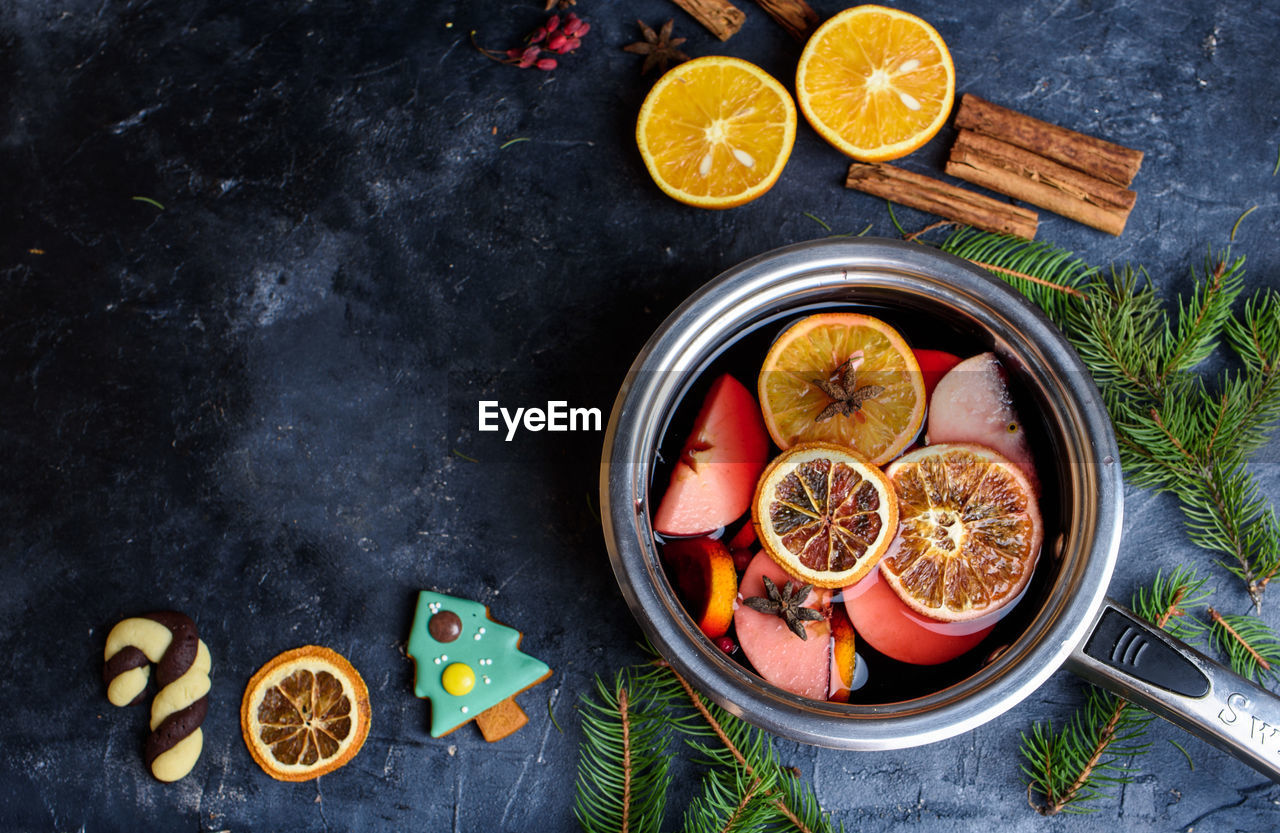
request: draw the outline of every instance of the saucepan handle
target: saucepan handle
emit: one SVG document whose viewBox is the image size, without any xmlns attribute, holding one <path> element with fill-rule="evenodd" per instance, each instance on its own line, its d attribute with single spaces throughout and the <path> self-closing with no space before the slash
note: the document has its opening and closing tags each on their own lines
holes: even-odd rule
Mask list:
<svg viewBox="0 0 1280 833">
<path fill-rule="evenodd" d="M 1086 639 L 1072 653 L 1065 664 L 1069 670 L 1165 718 L 1240 759 L 1273 780 L 1280 783 L 1280 699 L 1148 623 L 1111 599 L 1106 599 Z"/>
</svg>

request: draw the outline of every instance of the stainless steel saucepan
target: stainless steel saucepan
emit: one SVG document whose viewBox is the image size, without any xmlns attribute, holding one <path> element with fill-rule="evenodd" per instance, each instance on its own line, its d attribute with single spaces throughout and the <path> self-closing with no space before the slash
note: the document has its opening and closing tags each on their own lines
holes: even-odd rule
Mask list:
<svg viewBox="0 0 1280 833">
<path fill-rule="evenodd" d="M 656 648 L 675 668 L 722 707 L 777 735 L 821 746 L 867 750 L 915 746 L 950 737 L 989 721 L 1021 701 L 1062 666 L 1163 716 L 1280 781 L 1280 700 L 1136 617 L 1105 595 L 1120 545 L 1123 495 L 1118 450 L 1108 415 L 1085 367 L 1054 325 L 1011 287 L 963 260 L 913 244 L 867 239 L 815 241 L 773 251 L 730 269 L 700 289 L 667 318 L 638 355 L 616 399 L 605 441 L 600 483 L 604 526 L 613 568 L 626 602 Z M 1045 483 L 1045 500 L 1055 500 L 1061 534 L 1047 540 L 1039 570 L 1049 570 L 1042 592 L 1020 604 L 1038 604 L 1006 648 L 969 676 L 934 693 L 896 702 L 856 705 L 812 701 L 771 686 L 717 649 L 689 617 L 665 576 L 652 532 L 650 483 L 660 439 L 680 398 L 703 368 L 745 332 L 831 304 L 888 309 L 968 333 L 999 356 L 1039 409 L 1057 482 Z"/>
</svg>

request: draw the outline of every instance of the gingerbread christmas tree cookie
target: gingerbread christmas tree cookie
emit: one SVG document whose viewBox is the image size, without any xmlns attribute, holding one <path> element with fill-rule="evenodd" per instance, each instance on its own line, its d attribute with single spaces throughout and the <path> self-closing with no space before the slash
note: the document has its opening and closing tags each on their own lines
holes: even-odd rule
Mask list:
<svg viewBox="0 0 1280 833">
<path fill-rule="evenodd" d="M 474 718 L 487 741 L 497 740 L 521 728 L 528 718 L 512 698 L 518 693 L 547 679 L 552 670 L 544 663 L 520 651 L 521 632 L 492 620 L 486 605 L 430 591 L 421 591 L 406 653 L 416 662 L 415 695 L 431 701 L 431 736 L 440 737 Z"/>
</svg>

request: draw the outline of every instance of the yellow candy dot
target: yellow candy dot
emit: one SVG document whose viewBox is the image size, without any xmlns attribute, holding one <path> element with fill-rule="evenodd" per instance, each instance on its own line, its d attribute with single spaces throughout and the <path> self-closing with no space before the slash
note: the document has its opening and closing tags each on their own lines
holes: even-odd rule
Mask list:
<svg viewBox="0 0 1280 833">
<path fill-rule="evenodd" d="M 446 692 L 455 696 L 462 696 L 468 694 L 473 688 L 475 684 L 475 675 L 473 670 L 464 663 L 457 662 L 447 666 L 442 675 L 442 685 Z"/>
</svg>

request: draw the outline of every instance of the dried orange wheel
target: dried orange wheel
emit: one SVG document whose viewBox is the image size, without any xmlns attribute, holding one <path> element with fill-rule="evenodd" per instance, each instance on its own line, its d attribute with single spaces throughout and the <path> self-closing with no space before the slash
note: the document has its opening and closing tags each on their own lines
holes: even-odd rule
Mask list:
<svg viewBox="0 0 1280 833">
<path fill-rule="evenodd" d="M 794 145 L 797 120 L 795 104 L 784 86 L 757 66 L 741 59 L 719 56 L 707 56 L 679 64 L 661 77 L 646 97 L 637 120 L 636 139 L 643 159 L 656 184 L 668 195 L 681 202 L 702 208 L 723 209 L 743 204 L 766 193 L 780 176 Z"/>
<path fill-rule="evenodd" d="M 823 441 L 849 446 L 878 466 L 890 460 L 915 439 L 924 418 L 926 398 L 922 374 L 911 349 L 893 327 L 874 317 L 855 313 L 824 313 L 804 318 L 786 330 L 769 349 L 758 379 L 758 394 L 766 426 L 774 442 L 784 450 L 800 442 Z"/>
<path fill-rule="evenodd" d="M 282 781 L 309 781 L 344 765 L 361 749 L 370 728 L 371 710 L 366 684 L 348 660 L 330 649 L 319 646 L 305 646 L 276 656 L 253 675 L 246 689 L 241 706 L 241 732 L 252 756 L 268 775 Z"/>
<path fill-rule="evenodd" d="M 925 144 L 944 125 L 954 101 L 955 73 L 950 53 L 938 32 L 926 22 L 909 13 L 874 5 L 852 7 L 835 15 L 816 30 L 804 48 L 797 69 L 796 91 L 800 109 L 817 132 L 842 152 L 864 162 L 885 161 L 901 157 Z"/>
<path fill-rule="evenodd" d="M 996 610 L 1018 597 L 1033 573 L 1043 538 L 1043 524 L 1031 484 L 1016 464 L 984 446 L 957 443 L 927 446 L 900 457 L 886 469 L 897 494 L 900 519 L 898 534 L 881 563 L 881 575 L 908 607 L 935 619 L 954 622 L 974 619 Z"/>
<path fill-rule="evenodd" d="M 883 472 L 848 448 L 828 443 L 810 443 L 795 446 L 774 459 L 759 481 L 753 503 L 752 518 L 763 550 L 788 573 L 817 587 L 832 588 L 851 585 L 868 573 L 888 548 L 897 528 L 897 501 L 891 484 Z"/>
</svg>

